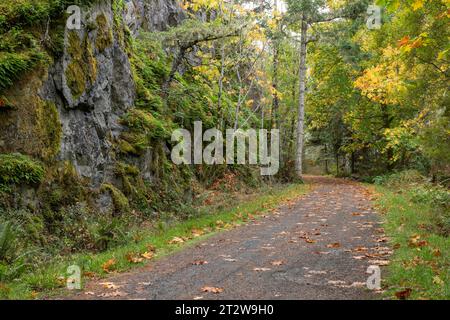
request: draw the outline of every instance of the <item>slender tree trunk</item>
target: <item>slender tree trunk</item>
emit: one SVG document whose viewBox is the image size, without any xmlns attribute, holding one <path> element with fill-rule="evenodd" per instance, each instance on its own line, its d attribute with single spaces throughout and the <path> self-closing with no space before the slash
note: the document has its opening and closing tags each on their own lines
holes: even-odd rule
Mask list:
<svg viewBox="0 0 450 320">
<path fill-rule="evenodd" d="M 222 39 L 221 42 L 220 47 L 221 45 L 220 52 L 221 56 L 220 65 L 220 74 L 218 84 L 219 89 L 218 92 L 218 109 L 219 113 L 221 116 L 220 124 L 219 124 L 221 128 L 224 128 L 224 111 L 222 106 L 223 86 L 223 81 L 225 73 L 225 39 Z M 223 5 L 222 1 L 220 1 L 219 6 L 219 13 L 220 19 L 223 19 Z"/>
<path fill-rule="evenodd" d="M 308 26 L 304 15 L 302 19 L 301 34 L 300 57 L 299 84 L 300 87 L 299 92 L 298 114 L 297 133 L 297 144 L 296 167 L 296 173 L 300 178 L 303 173 L 303 162 L 302 164 L 303 157 L 304 135 L 304 126 L 305 106 L 306 84 L 306 70 L 307 40 L 307 36 Z"/>
</svg>

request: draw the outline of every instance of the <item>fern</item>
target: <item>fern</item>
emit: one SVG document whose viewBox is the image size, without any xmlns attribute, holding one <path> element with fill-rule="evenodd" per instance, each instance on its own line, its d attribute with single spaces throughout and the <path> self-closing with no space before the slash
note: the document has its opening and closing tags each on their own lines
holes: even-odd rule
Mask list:
<svg viewBox="0 0 450 320">
<path fill-rule="evenodd" d="M 0 223 L 0 261 L 4 261 L 7 257 L 9 252 L 12 247 L 12 244 L 14 239 L 14 235 L 11 228 L 11 224 L 10 222 L 6 222 L 4 223 Z"/>
</svg>

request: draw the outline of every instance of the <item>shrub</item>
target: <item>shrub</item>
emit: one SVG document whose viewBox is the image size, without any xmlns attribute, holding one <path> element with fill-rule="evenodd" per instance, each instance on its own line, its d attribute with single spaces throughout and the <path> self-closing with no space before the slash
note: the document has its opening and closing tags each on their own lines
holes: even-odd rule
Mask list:
<svg viewBox="0 0 450 320">
<path fill-rule="evenodd" d="M 416 203 L 424 203 L 429 204 L 432 209 L 432 216 L 433 222 L 436 228 L 437 233 L 447 236 L 450 235 L 450 192 L 444 188 L 439 186 L 434 186 L 430 184 L 424 184 L 410 190 L 412 200 Z"/>
<path fill-rule="evenodd" d="M 11 224 L 10 222 L 3 222 L 5 223 L 0 223 L 0 261 L 6 261 L 9 256 L 10 252 L 11 251 L 14 239 L 14 235 L 12 231 Z"/>
<path fill-rule="evenodd" d="M 0 185 L 7 186 L 13 184 L 36 184 L 41 182 L 43 178 L 44 174 L 44 169 L 41 164 L 33 160 L 29 157 L 21 154 L 0 154 Z"/>
<path fill-rule="evenodd" d="M 373 179 L 374 183 L 379 185 L 383 185 L 390 188 L 403 188 L 423 183 L 426 181 L 425 177 L 419 172 L 416 170 L 407 170 L 383 176 L 378 176 Z"/>
</svg>

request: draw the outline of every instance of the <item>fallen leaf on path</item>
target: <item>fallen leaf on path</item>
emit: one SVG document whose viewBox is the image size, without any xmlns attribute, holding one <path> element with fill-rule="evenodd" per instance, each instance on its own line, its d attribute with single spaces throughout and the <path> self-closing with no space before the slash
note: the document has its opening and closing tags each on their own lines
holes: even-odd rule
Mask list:
<svg viewBox="0 0 450 320">
<path fill-rule="evenodd" d="M 116 260 L 114 259 L 109 259 L 109 260 L 105 262 L 102 266 L 102 268 L 106 273 L 110 273 L 113 269 L 113 268 L 115 265 L 116 264 Z"/>
<path fill-rule="evenodd" d="M 357 260 L 361 260 L 367 257 L 363 256 L 353 256 L 353 258 Z"/>
<path fill-rule="evenodd" d="M 345 285 L 346 283 L 345 281 L 339 280 L 332 280 L 328 281 L 328 284 L 335 285 Z"/>
<path fill-rule="evenodd" d="M 421 247 L 429 245 L 427 244 L 429 243 L 425 240 L 421 240 L 421 236 L 419 235 L 415 235 L 411 237 L 410 236 L 409 242 L 409 246 L 412 247 Z"/>
<path fill-rule="evenodd" d="M 268 268 L 261 267 L 261 268 L 259 267 L 257 267 L 253 269 L 253 271 L 262 272 L 266 271 L 270 271 L 272 269 Z"/>
<path fill-rule="evenodd" d="M 400 300 L 404 300 L 408 298 L 411 294 L 412 290 L 411 288 L 406 288 L 406 289 L 395 293 L 395 296 Z"/>
<path fill-rule="evenodd" d="M 203 235 L 204 233 L 204 231 L 199 229 L 192 229 L 191 232 L 192 232 L 192 236 L 195 237 L 199 237 Z"/>
<path fill-rule="evenodd" d="M 316 241 L 308 238 L 304 240 L 306 241 L 305 242 L 312 244 L 317 242 Z"/>
<path fill-rule="evenodd" d="M 389 265 L 389 261 L 387 260 L 370 260 L 369 263 L 373 265 L 384 266 L 385 266 Z"/>
<path fill-rule="evenodd" d="M 90 295 L 94 296 L 96 294 L 93 292 L 89 291 L 84 293 L 86 295 Z"/>
<path fill-rule="evenodd" d="M 229 262 L 235 262 L 238 260 L 231 258 L 225 258 L 222 260 Z"/>
<path fill-rule="evenodd" d="M 309 271 L 308 272 L 308 273 L 313 274 L 327 274 L 327 271 L 321 271 L 311 270 Z"/>
<path fill-rule="evenodd" d="M 285 262 L 282 260 L 278 260 L 280 261 L 273 261 L 270 263 L 274 266 L 280 266 L 284 264 Z"/>
<path fill-rule="evenodd" d="M 86 271 L 83 273 L 84 276 L 89 278 L 93 278 L 97 275 L 93 272 L 90 272 Z"/>
<path fill-rule="evenodd" d="M 111 297 L 123 297 L 129 294 L 127 294 L 127 293 L 119 291 L 114 291 L 116 292 L 108 293 L 103 293 L 98 296 L 108 298 Z"/>
<path fill-rule="evenodd" d="M 216 294 L 221 293 L 225 290 L 222 288 L 206 286 L 201 289 L 203 293 L 204 292 L 208 292 Z"/>
<path fill-rule="evenodd" d="M 441 256 L 441 251 L 438 249 L 434 249 L 432 253 L 433 255 L 433 256 L 437 257 Z"/>
<path fill-rule="evenodd" d="M 102 282 L 98 284 L 102 285 L 102 286 L 107 289 L 116 290 L 120 288 L 121 286 L 122 288 L 122 286 L 114 284 L 113 282 Z"/>
<path fill-rule="evenodd" d="M 194 265 L 201 265 L 208 264 L 208 261 L 202 260 L 197 260 L 192 263 Z"/>
<path fill-rule="evenodd" d="M 186 241 L 182 238 L 178 237 L 175 237 L 167 243 L 172 244 L 180 244 L 185 242 Z"/>
<path fill-rule="evenodd" d="M 126 257 L 127 261 L 131 263 L 141 263 L 144 259 L 140 257 L 136 256 L 136 254 L 134 253 L 127 253 L 125 257 Z"/>
<path fill-rule="evenodd" d="M 335 243 L 328 244 L 327 247 L 330 248 L 337 248 L 341 247 L 341 244 L 339 242 L 335 242 Z"/>
<path fill-rule="evenodd" d="M 149 260 L 153 258 L 154 257 L 154 253 L 152 252 L 145 252 L 141 254 L 141 257 L 147 260 Z"/>
</svg>

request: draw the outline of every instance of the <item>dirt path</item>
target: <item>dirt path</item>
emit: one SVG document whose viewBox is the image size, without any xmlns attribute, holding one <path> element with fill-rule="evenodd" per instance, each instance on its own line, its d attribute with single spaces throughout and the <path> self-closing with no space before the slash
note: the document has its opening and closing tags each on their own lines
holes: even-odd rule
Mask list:
<svg viewBox="0 0 450 320">
<path fill-rule="evenodd" d="M 120 289 L 108 290 L 98 283 L 90 283 L 84 292 L 77 295 L 75 299 L 276 299 L 370 299 L 377 298 L 376 294 L 365 287 L 367 276 L 366 269 L 371 264 L 377 264 L 386 252 L 382 231 L 377 225 L 378 216 L 371 207 L 369 194 L 362 185 L 341 180 L 321 177 L 308 177 L 306 182 L 314 184 L 314 189 L 296 203 L 285 205 L 272 214 L 255 222 L 218 234 L 191 247 L 152 263 L 145 267 L 128 273 L 113 276 L 105 281 L 114 283 Z M 201 292 L 204 286 L 224 289 L 218 294 Z M 209 262 L 202 265 L 193 265 L 197 260 Z"/>
</svg>

